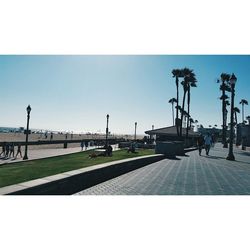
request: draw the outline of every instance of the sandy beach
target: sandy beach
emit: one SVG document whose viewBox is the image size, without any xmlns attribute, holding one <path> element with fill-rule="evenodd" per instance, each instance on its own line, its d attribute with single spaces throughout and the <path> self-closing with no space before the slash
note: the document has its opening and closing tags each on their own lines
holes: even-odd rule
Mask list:
<svg viewBox="0 0 250 250">
<path fill-rule="evenodd" d="M 0 133 L 0 141 L 2 142 L 6 141 L 4 142 L 21 141 L 19 142 L 25 141 L 26 135 L 22 133 Z M 68 134 L 67 137 L 67 140 L 77 140 L 94 139 L 92 140 L 99 139 L 104 139 L 105 141 L 105 135 L 101 134 L 88 134 L 90 135 L 82 134 Z M 29 141 L 36 141 L 41 140 L 46 141 L 47 139 L 48 143 L 51 139 L 50 138 L 50 134 L 49 132 L 46 139 L 45 134 L 39 134 L 33 133 L 29 135 Z M 62 148 L 64 144 L 60 144 L 37 145 L 31 145 L 30 144 L 29 149 L 45 149 Z M 53 140 L 64 140 L 66 139 L 66 135 L 64 134 L 53 134 Z M 79 142 L 75 143 L 70 143 L 69 142 L 68 147 L 72 148 L 75 147 L 80 147 L 80 146 Z M 121 138 L 123 136 L 121 135 L 116 135 L 118 136 L 110 135 L 109 138 L 113 138 L 117 137 Z M 133 135 L 129 135 L 129 136 L 123 138 L 129 139 L 133 139 Z M 142 138 L 142 136 L 137 136 L 138 140 Z"/>
</svg>

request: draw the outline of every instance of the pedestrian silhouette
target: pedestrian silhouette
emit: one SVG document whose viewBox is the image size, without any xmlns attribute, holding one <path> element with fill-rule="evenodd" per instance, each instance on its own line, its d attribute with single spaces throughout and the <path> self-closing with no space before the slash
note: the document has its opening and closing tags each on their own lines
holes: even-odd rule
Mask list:
<svg viewBox="0 0 250 250">
<path fill-rule="evenodd" d="M 9 148 L 10 150 L 9 157 L 11 157 L 11 154 L 13 158 L 14 156 L 14 143 L 11 143 Z"/>
<path fill-rule="evenodd" d="M 9 143 L 6 143 L 5 151 L 6 149 L 5 157 L 8 158 L 9 156 L 10 147 Z"/>
<path fill-rule="evenodd" d="M 6 155 L 6 142 L 3 142 L 2 147 L 2 153 L 1 151 L 0 156 L 2 156 L 2 154 L 4 158 Z"/>
<path fill-rule="evenodd" d="M 88 141 L 85 141 L 85 150 L 87 150 L 88 146 Z"/>
<path fill-rule="evenodd" d="M 20 142 L 18 145 L 16 157 L 15 157 L 16 159 L 19 154 L 20 154 L 21 158 L 22 158 L 21 146 Z"/>
<path fill-rule="evenodd" d="M 210 134 L 208 132 L 207 135 L 204 137 L 205 145 L 206 154 L 208 157 L 209 153 L 212 143 L 212 138 Z"/>
<path fill-rule="evenodd" d="M 81 147 L 81 151 L 83 151 L 84 143 L 84 141 L 82 140 L 80 145 Z"/>
<path fill-rule="evenodd" d="M 200 133 L 200 135 L 197 140 L 197 144 L 199 152 L 199 155 L 201 155 L 203 147 L 204 147 L 204 138 Z"/>
</svg>

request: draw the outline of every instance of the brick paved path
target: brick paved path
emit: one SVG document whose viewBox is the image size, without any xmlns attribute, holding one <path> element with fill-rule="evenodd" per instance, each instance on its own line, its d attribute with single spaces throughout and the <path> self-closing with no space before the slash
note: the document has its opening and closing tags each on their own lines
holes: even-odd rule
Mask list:
<svg viewBox="0 0 250 250">
<path fill-rule="evenodd" d="M 165 159 L 156 163 L 148 165 L 144 167 L 95 186 L 77 193 L 81 195 L 224 195 L 228 194 L 233 195 L 241 195 L 250 194 L 250 153 L 235 149 L 235 162 L 225 160 L 229 150 L 223 149 L 218 143 L 210 152 L 210 156 L 204 156 L 199 156 L 197 151 L 189 152 L 187 157 L 179 157 L 180 160 L 173 160 Z"/>
</svg>

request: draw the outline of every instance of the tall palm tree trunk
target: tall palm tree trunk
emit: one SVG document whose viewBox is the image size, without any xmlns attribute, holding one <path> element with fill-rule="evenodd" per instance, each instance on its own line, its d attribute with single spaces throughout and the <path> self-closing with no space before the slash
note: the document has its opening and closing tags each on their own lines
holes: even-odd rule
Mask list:
<svg viewBox="0 0 250 250">
<path fill-rule="evenodd" d="M 176 77 L 176 82 L 177 96 L 177 101 L 176 116 L 176 120 L 175 125 L 176 123 L 177 136 L 181 135 L 180 134 L 179 129 L 178 118 L 179 120 L 179 112 L 178 108 L 179 104 L 179 80 L 177 76 Z"/>
<path fill-rule="evenodd" d="M 242 103 L 242 125 L 244 122 L 244 103 Z"/>
<path fill-rule="evenodd" d="M 236 128 L 237 126 L 237 114 L 238 113 L 234 112 L 235 118 Z"/>
<path fill-rule="evenodd" d="M 174 118 L 174 102 L 172 102 L 172 111 L 173 123 L 173 127 L 175 125 Z"/>
<path fill-rule="evenodd" d="M 183 122 L 184 112 L 185 102 L 186 96 L 186 92 L 185 90 L 183 95 L 182 110 L 181 116 L 180 129 L 180 137 L 182 137 L 182 129 L 183 125 L 182 127 Z"/>
<path fill-rule="evenodd" d="M 190 85 L 188 88 L 188 96 L 187 100 L 188 104 L 188 112 L 187 123 L 186 134 L 186 138 L 188 138 L 189 128 L 190 113 Z"/>
<path fill-rule="evenodd" d="M 238 141 L 237 130 L 237 112 L 236 111 L 234 112 L 235 116 L 235 137 L 236 147 L 238 145 Z"/>
<path fill-rule="evenodd" d="M 222 94 L 223 98 L 222 99 L 222 115 L 223 119 L 222 132 L 222 142 L 225 147 L 226 141 L 226 106 L 225 99 L 224 95 L 225 97 L 225 91 L 223 87 Z"/>
</svg>

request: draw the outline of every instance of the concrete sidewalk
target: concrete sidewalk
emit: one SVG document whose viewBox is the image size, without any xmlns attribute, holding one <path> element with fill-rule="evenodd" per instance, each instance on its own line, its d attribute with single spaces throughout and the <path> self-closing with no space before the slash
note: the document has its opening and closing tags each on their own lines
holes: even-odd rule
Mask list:
<svg viewBox="0 0 250 250">
<path fill-rule="evenodd" d="M 239 149 L 234 149 L 234 152 L 236 161 L 229 161 L 225 159 L 228 154 L 228 149 L 221 148 L 221 144 L 217 144 L 210 152 L 210 156 L 206 156 L 203 149 L 202 156 L 199 156 L 198 151 L 189 152 L 186 157 L 178 157 L 178 160 L 173 160 L 165 159 L 105 182 L 77 193 L 79 195 L 250 195 L 250 152 L 243 151 Z"/>
<path fill-rule="evenodd" d="M 57 156 L 70 154 L 74 153 L 81 152 L 81 148 L 79 147 L 75 147 L 73 148 L 69 148 L 63 149 L 65 148 L 47 149 L 37 149 L 29 150 L 28 153 L 28 160 L 32 160 L 45 158 Z M 16 162 L 24 161 L 19 155 L 17 159 L 13 158 L 10 158 L 6 159 L 0 158 L 0 168 L 2 164 L 10 164 Z M 118 145 L 112 145 L 114 151 L 118 149 Z M 91 150 L 96 148 L 98 147 L 88 147 L 87 150 Z M 85 149 L 85 147 L 83 151 L 87 151 Z M 24 154 L 24 151 L 21 153 Z"/>
</svg>

